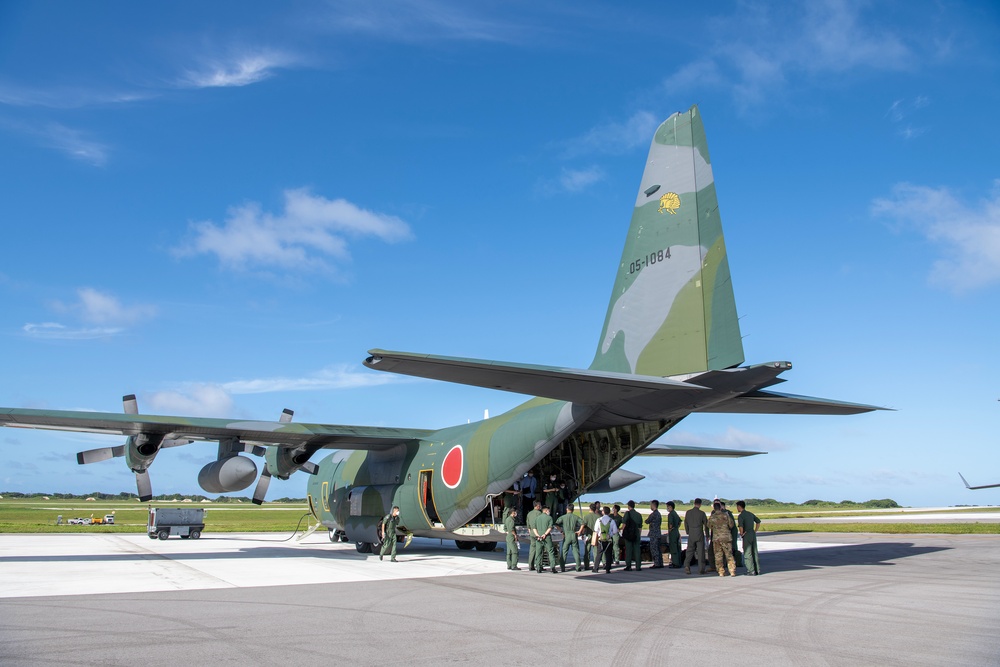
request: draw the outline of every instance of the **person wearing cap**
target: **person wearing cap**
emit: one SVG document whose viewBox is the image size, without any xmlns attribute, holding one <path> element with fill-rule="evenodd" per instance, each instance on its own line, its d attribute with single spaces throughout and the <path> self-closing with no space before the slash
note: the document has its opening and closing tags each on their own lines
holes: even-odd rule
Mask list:
<svg viewBox="0 0 1000 667">
<path fill-rule="evenodd" d="M 622 517 L 621 526 L 624 526 L 622 534 L 625 553 L 625 571 L 630 571 L 634 562 L 636 571 L 640 571 L 642 563 L 641 552 L 642 517 L 635 509 L 635 501 L 630 499 L 627 503 L 627 510 Z"/>
<path fill-rule="evenodd" d="M 506 553 L 507 569 L 512 571 L 521 570 L 518 566 L 519 548 L 518 536 L 516 530 L 516 519 L 518 512 L 517 507 L 511 507 L 504 518 L 504 527 L 506 534 Z"/>
</svg>

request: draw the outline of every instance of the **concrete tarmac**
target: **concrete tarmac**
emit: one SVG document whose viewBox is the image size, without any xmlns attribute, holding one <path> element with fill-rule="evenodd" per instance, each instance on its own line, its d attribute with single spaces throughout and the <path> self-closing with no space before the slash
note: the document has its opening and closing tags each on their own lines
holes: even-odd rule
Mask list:
<svg viewBox="0 0 1000 667">
<path fill-rule="evenodd" d="M 507 572 L 503 553 L 462 552 L 432 540 L 417 540 L 391 564 L 315 534 L 302 542 L 283 542 L 275 535 L 207 535 L 200 540 L 152 541 L 142 535 L 0 535 L 0 665 L 188 665 L 369 664 L 387 661 L 418 665 L 443 663 L 524 665 L 582 663 L 637 665 L 709 660 L 772 665 L 985 665 L 999 662 L 1000 537 L 972 535 L 766 534 L 760 536 L 763 576 L 684 575 L 681 569 L 612 570 L 611 574 Z"/>
</svg>

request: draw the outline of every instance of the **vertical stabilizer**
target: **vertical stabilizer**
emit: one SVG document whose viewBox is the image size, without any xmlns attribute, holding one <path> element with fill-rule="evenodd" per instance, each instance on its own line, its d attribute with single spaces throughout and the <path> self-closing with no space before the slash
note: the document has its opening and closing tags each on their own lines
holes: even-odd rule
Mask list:
<svg viewBox="0 0 1000 667">
<path fill-rule="evenodd" d="M 676 375 L 735 367 L 744 361 L 742 345 L 711 165 L 703 126 L 697 106 L 669 117 L 655 132 L 637 198 L 598 349 L 590 369 L 657 376 Z"/>
</svg>

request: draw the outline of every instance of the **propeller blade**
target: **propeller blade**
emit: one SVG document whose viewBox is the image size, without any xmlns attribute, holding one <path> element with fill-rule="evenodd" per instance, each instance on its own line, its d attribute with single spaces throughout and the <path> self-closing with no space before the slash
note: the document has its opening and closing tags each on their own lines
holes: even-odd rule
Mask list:
<svg viewBox="0 0 1000 667">
<path fill-rule="evenodd" d="M 270 483 L 271 475 L 266 464 L 265 464 L 253 494 L 252 503 L 258 505 L 262 504 L 266 495 Z"/>
<path fill-rule="evenodd" d="M 152 498 L 151 484 L 148 472 L 149 471 L 135 472 L 137 489 L 140 502 L 149 502 Z"/>
<path fill-rule="evenodd" d="M 279 423 L 290 423 L 294 414 L 293 410 L 287 409 L 283 409 L 282 413 L 279 418 Z"/>
<path fill-rule="evenodd" d="M 123 409 L 125 414 L 135 415 L 138 414 L 137 400 L 134 394 L 123 396 Z"/>
<path fill-rule="evenodd" d="M 182 446 L 192 444 L 195 440 L 185 439 L 164 439 L 161 444 L 161 448 L 164 448 Z"/>
<path fill-rule="evenodd" d="M 102 461 L 117 457 L 124 457 L 125 446 L 114 446 L 84 451 L 77 454 L 78 465 L 88 464 Z"/>
<path fill-rule="evenodd" d="M 316 475 L 319 469 L 318 465 L 312 462 L 307 462 L 301 466 L 301 469 L 311 475 Z"/>
</svg>

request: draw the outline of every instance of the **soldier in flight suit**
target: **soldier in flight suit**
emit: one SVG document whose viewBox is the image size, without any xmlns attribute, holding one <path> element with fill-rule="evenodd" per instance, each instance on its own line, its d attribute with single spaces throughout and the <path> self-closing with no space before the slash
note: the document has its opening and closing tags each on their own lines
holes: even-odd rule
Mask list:
<svg viewBox="0 0 1000 667">
<path fill-rule="evenodd" d="M 628 509 L 622 517 L 622 525 L 626 525 L 631 528 L 625 532 L 631 534 L 629 538 L 622 534 L 625 547 L 625 571 L 631 571 L 633 561 L 637 571 L 641 571 L 641 545 L 642 517 L 635 509 L 635 503 L 632 499 L 627 502 Z"/>
<path fill-rule="evenodd" d="M 544 556 L 548 555 L 552 573 L 558 573 L 558 558 L 555 553 L 551 535 L 553 528 L 553 521 L 548 507 L 544 506 L 534 523 L 534 534 L 536 539 L 535 560 L 534 564 L 537 572 L 541 573 L 544 569 Z"/>
<path fill-rule="evenodd" d="M 681 549 L 680 530 L 681 521 L 679 516 L 675 510 L 675 505 L 672 501 L 668 501 L 667 506 L 669 511 L 667 516 L 668 536 L 668 545 L 671 556 L 670 568 L 679 568 L 682 566 L 681 557 Z"/>
<path fill-rule="evenodd" d="M 748 575 L 760 575 L 760 567 L 756 539 L 756 533 L 761 524 L 760 520 L 753 514 L 745 509 L 745 501 L 737 501 L 738 513 L 738 531 L 743 538 L 744 564 Z"/>
<path fill-rule="evenodd" d="M 517 508 L 519 509 L 521 504 L 520 495 L 520 482 L 514 482 L 513 487 L 504 492 L 504 503 L 503 518 L 505 519 L 512 509 Z"/>
<path fill-rule="evenodd" d="M 583 520 L 573 512 L 574 506 L 570 503 L 566 508 L 568 511 L 556 519 L 555 523 L 559 525 L 564 535 L 560 557 L 560 563 L 562 572 L 566 571 L 567 554 L 572 551 L 577 572 L 582 570 L 581 556 L 579 550 L 579 542 L 580 534 L 583 529 Z"/>
<path fill-rule="evenodd" d="M 533 509 L 528 512 L 525 524 L 527 528 L 529 537 L 529 548 L 528 561 L 529 569 L 534 567 L 536 550 L 537 550 L 537 541 L 535 538 L 535 523 L 537 519 L 541 514 L 541 509 L 542 505 L 540 500 L 533 501 Z"/>
<path fill-rule="evenodd" d="M 645 522 L 648 526 L 647 537 L 648 535 L 651 557 L 653 563 L 652 568 L 663 568 L 663 560 L 660 546 L 661 542 L 661 530 L 662 518 L 658 508 L 659 505 L 658 500 L 652 500 L 650 504 L 651 511 Z"/>
<path fill-rule="evenodd" d="M 556 519 L 559 502 L 559 484 L 556 478 L 556 474 L 551 474 L 549 482 L 543 484 L 544 488 L 542 489 L 544 501 L 544 505 L 548 507 L 550 511 L 550 516 Z"/>
<path fill-rule="evenodd" d="M 725 576 L 725 570 L 728 564 L 730 576 L 736 576 L 735 569 L 735 560 L 732 554 L 732 543 L 731 532 L 734 526 L 734 522 L 727 511 L 722 509 L 721 505 L 717 500 L 713 505 L 713 510 L 708 522 L 711 529 L 713 542 L 715 563 L 719 576 Z"/>
<path fill-rule="evenodd" d="M 700 498 L 695 498 L 693 507 L 686 512 L 684 518 L 684 527 L 688 537 L 686 556 L 684 562 L 685 574 L 691 574 L 690 565 L 696 553 L 700 574 L 704 574 L 706 566 L 705 543 L 705 538 L 709 530 L 706 515 L 701 509 L 702 502 Z"/>
<path fill-rule="evenodd" d="M 391 552 L 391 562 L 397 562 L 396 556 L 397 552 L 396 547 L 397 543 L 396 536 L 396 529 L 400 521 L 399 516 L 400 510 L 398 506 L 393 506 L 389 514 L 382 518 L 380 525 L 380 534 L 382 541 L 382 546 L 380 551 L 379 560 L 382 561 L 387 552 Z"/>
<path fill-rule="evenodd" d="M 589 506 L 589 513 L 585 515 L 583 520 L 584 526 L 581 536 L 584 541 L 584 551 L 583 556 L 585 568 L 589 569 L 592 557 L 597 558 L 594 554 L 594 548 L 591 543 L 596 523 L 599 519 L 598 510 L 599 506 L 597 502 L 592 502 Z"/>
<path fill-rule="evenodd" d="M 508 570 L 521 570 L 518 566 L 519 547 L 518 538 L 516 530 L 516 519 L 518 512 L 517 507 L 512 507 L 506 515 L 504 519 L 504 528 L 506 532 L 506 557 Z"/>
</svg>

